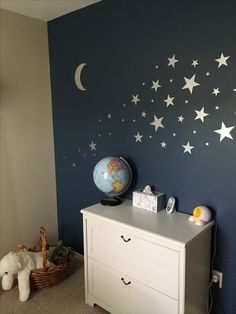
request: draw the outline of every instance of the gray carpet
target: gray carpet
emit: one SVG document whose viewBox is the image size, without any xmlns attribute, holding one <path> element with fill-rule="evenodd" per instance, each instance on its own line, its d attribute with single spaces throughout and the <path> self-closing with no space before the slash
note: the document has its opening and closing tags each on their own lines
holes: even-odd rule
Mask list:
<svg viewBox="0 0 236 314">
<path fill-rule="evenodd" d="M 101 313 L 106 314 L 107 312 L 98 306 L 92 307 L 84 303 L 84 273 L 83 262 L 77 258 L 73 258 L 69 272 L 69 273 L 65 280 L 59 284 L 53 287 L 39 291 L 32 291 L 30 297 L 27 302 L 19 302 L 18 289 L 16 283 L 12 289 L 8 291 L 4 291 L 0 287 L 0 313 L 3 314 L 42 314 L 46 313 L 55 314 L 80 314 Z"/>
</svg>

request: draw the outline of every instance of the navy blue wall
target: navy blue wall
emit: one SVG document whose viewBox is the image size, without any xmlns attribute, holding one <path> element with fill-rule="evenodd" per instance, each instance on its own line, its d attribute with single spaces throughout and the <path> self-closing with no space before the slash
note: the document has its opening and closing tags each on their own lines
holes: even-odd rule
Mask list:
<svg viewBox="0 0 236 314">
<path fill-rule="evenodd" d="M 80 209 L 99 201 L 103 196 L 94 185 L 92 177 L 95 164 L 102 158 L 108 155 L 122 156 L 129 161 L 134 173 L 134 181 L 126 197 L 131 197 L 132 190 L 143 187 L 147 184 L 152 185 L 155 189 L 177 197 L 179 211 L 190 213 L 196 205 L 203 204 L 208 206 L 213 210 L 218 225 L 216 258 L 214 268 L 224 273 L 223 289 L 214 291 L 215 299 L 213 313 L 236 314 L 236 253 L 235 246 L 236 196 L 235 192 L 236 180 L 236 90 L 236 6 L 234 1 L 207 1 L 203 2 L 185 1 L 146 1 L 105 1 L 57 19 L 48 23 L 55 142 L 59 229 L 59 237 L 79 251 L 83 252 L 82 221 Z M 87 91 L 82 91 L 76 86 L 74 78 L 76 67 L 82 63 L 87 63 L 81 73 L 81 81 Z M 183 88 L 188 80 L 192 78 L 200 85 L 190 88 Z M 156 132 L 153 124 L 155 114 L 161 125 Z M 175 97 L 172 105 L 165 102 L 168 96 Z M 140 100 L 136 106 L 132 99 L 137 93 Z M 168 59 L 174 56 L 178 61 L 172 66 Z M 161 86 L 156 92 L 153 83 L 158 81 Z M 141 142 L 135 140 L 138 133 L 142 135 Z M 200 119 L 200 112 L 204 106 L 202 113 L 209 114 Z M 217 87 L 221 93 L 212 93 Z M 193 65 L 193 60 L 198 60 L 198 65 Z M 94 150 L 88 145 L 95 143 Z M 180 116 L 184 118 L 183 122 L 178 121 Z M 140 114 L 145 111 L 146 118 Z M 187 150 L 188 141 L 191 147 Z"/>
</svg>

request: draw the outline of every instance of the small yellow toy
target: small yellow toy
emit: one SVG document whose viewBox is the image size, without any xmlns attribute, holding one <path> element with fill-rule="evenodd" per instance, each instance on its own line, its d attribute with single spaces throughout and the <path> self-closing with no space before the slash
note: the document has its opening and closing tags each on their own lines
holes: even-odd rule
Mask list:
<svg viewBox="0 0 236 314">
<path fill-rule="evenodd" d="M 193 211 L 193 215 L 189 217 L 189 221 L 196 224 L 197 225 L 201 226 L 207 223 L 211 220 L 211 212 L 209 208 L 205 206 L 197 206 Z"/>
</svg>

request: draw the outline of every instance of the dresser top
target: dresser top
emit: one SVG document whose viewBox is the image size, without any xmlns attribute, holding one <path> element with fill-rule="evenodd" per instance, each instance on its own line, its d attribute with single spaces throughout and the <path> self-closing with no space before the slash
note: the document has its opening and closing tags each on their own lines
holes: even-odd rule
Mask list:
<svg viewBox="0 0 236 314">
<path fill-rule="evenodd" d="M 213 221 L 203 226 L 198 226 L 194 224 L 189 222 L 189 215 L 178 212 L 176 212 L 169 214 L 164 210 L 160 211 L 156 213 L 143 209 L 132 206 L 132 200 L 123 200 L 122 204 L 115 206 L 104 206 L 99 203 L 81 210 L 81 213 L 91 215 L 93 215 L 120 223 L 148 232 L 164 237 L 185 246 L 204 231 L 210 228 L 214 223 Z"/>
</svg>

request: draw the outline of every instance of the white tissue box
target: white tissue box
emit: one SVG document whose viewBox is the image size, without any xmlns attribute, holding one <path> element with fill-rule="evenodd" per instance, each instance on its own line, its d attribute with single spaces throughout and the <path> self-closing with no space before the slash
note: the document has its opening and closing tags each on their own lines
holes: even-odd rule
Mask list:
<svg viewBox="0 0 236 314">
<path fill-rule="evenodd" d="M 165 194 L 161 192 L 152 192 L 152 194 L 147 193 L 140 189 L 141 190 L 134 191 L 133 194 L 133 198 L 132 205 L 135 207 L 141 208 L 155 212 L 159 211 L 165 208 Z"/>
</svg>

